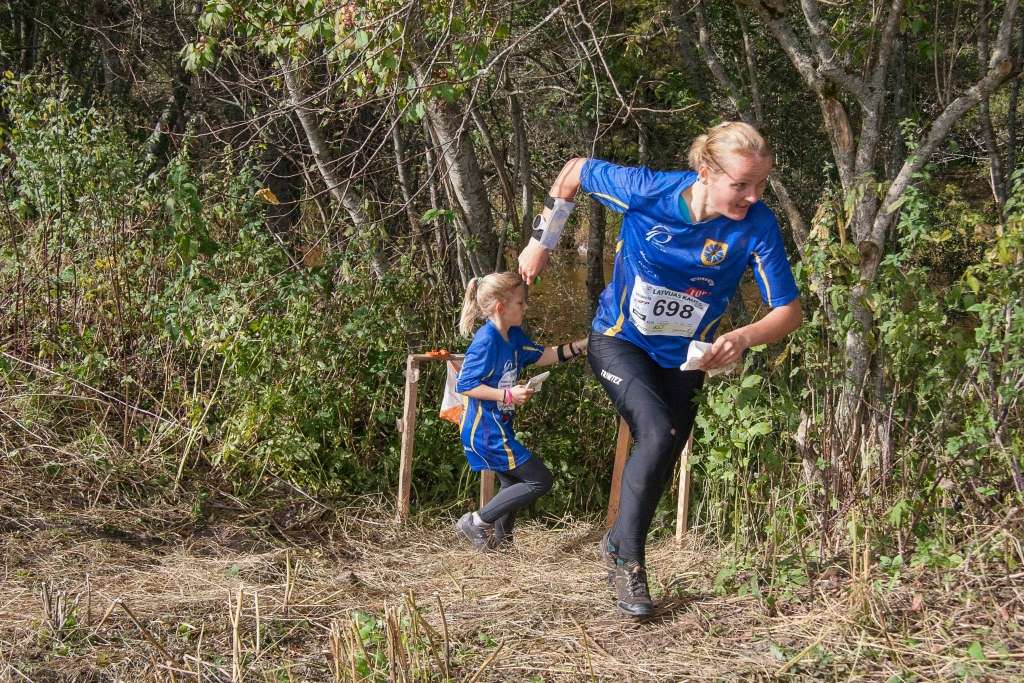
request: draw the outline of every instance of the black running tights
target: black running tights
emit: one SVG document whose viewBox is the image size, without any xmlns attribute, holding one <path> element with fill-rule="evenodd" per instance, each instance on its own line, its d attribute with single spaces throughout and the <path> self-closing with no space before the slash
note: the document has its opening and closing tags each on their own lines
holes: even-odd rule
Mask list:
<svg viewBox="0 0 1024 683">
<path fill-rule="evenodd" d="M 618 547 L 618 555 L 624 559 L 645 562 L 645 544 L 658 502 L 663 494 L 691 430 L 696 413 L 695 399 L 704 382 L 703 371 L 684 371 L 659 366 L 645 351 L 625 340 L 593 333 L 589 340 L 588 357 L 590 365 L 619 413 L 629 426 L 635 444 L 623 472 L 618 516 L 610 534 L 610 541 Z"/>
</svg>

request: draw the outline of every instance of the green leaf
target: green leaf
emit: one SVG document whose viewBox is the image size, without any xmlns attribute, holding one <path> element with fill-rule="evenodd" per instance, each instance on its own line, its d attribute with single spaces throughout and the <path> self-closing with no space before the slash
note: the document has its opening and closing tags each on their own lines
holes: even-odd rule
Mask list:
<svg viewBox="0 0 1024 683">
<path fill-rule="evenodd" d="M 969 656 L 976 661 L 984 661 L 986 658 L 983 648 L 979 641 L 975 641 L 968 647 L 967 651 Z"/>
<path fill-rule="evenodd" d="M 741 383 L 741 388 L 745 389 L 753 387 L 762 384 L 763 378 L 759 375 L 755 374 L 751 374 L 744 377 Z"/>
<path fill-rule="evenodd" d="M 771 432 L 772 428 L 770 423 L 766 421 L 762 421 L 755 424 L 748 429 L 748 433 L 751 437 L 762 436 Z"/>
</svg>

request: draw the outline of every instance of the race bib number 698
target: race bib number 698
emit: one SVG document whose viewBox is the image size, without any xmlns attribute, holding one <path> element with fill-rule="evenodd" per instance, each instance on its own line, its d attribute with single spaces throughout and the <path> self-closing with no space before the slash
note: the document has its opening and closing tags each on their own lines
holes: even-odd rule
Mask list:
<svg viewBox="0 0 1024 683">
<path fill-rule="evenodd" d="M 635 327 L 643 334 L 649 336 L 674 336 L 693 337 L 708 309 L 709 305 L 688 294 L 648 283 L 636 275 L 630 299 L 630 317 Z"/>
</svg>

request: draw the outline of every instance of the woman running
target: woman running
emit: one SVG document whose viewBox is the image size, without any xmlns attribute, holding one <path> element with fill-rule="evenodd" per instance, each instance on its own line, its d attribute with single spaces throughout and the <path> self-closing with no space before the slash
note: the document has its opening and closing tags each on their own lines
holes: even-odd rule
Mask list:
<svg viewBox="0 0 1024 683">
<path fill-rule="evenodd" d="M 618 517 L 601 542 L 600 551 L 615 590 L 618 610 L 640 618 L 653 613 L 645 566 L 645 544 L 655 510 L 691 430 L 696 412 L 695 398 L 708 371 L 735 363 L 748 347 L 780 340 L 801 325 L 802 310 L 775 216 L 760 199 L 773 164 L 770 146 L 750 124 L 728 121 L 712 128 L 692 142 L 688 160 L 692 170 L 660 172 L 641 167 L 625 167 L 594 159 L 575 158 L 566 163 L 552 187 L 530 241 L 519 257 L 519 272 L 528 284 L 544 270 L 580 189 L 623 216 L 611 281 L 602 294 L 590 333 L 588 362 L 630 430 L 635 443 L 623 473 Z M 715 337 L 716 329 L 748 266 L 751 270 L 770 311 L 758 321 Z M 701 370 L 681 371 L 691 340 L 713 341 L 713 345 L 701 360 Z"/>
</svg>

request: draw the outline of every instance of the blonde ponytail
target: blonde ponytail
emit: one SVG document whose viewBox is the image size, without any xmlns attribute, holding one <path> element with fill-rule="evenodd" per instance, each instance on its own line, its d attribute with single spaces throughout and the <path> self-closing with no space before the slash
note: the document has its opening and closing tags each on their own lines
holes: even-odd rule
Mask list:
<svg viewBox="0 0 1024 683">
<path fill-rule="evenodd" d="M 717 172 L 722 171 L 719 161 L 727 156 L 736 154 L 766 158 L 770 159 L 773 155 L 771 147 L 754 127 L 745 122 L 724 122 L 713 127 L 693 141 L 688 156 L 690 168 L 697 171 L 704 165 Z"/>
<path fill-rule="evenodd" d="M 473 332 L 476 319 L 482 314 L 476 300 L 476 296 L 478 288 L 478 278 L 472 277 L 468 283 L 460 316 L 459 329 L 460 334 L 464 336 L 471 336 Z"/>
<path fill-rule="evenodd" d="M 459 332 L 464 336 L 472 336 L 476 320 L 480 318 L 486 318 L 492 315 L 498 302 L 507 299 L 509 295 L 524 284 L 520 274 L 512 272 L 493 273 L 483 277 L 476 277 L 470 280 L 465 293 L 459 324 Z"/>
</svg>

